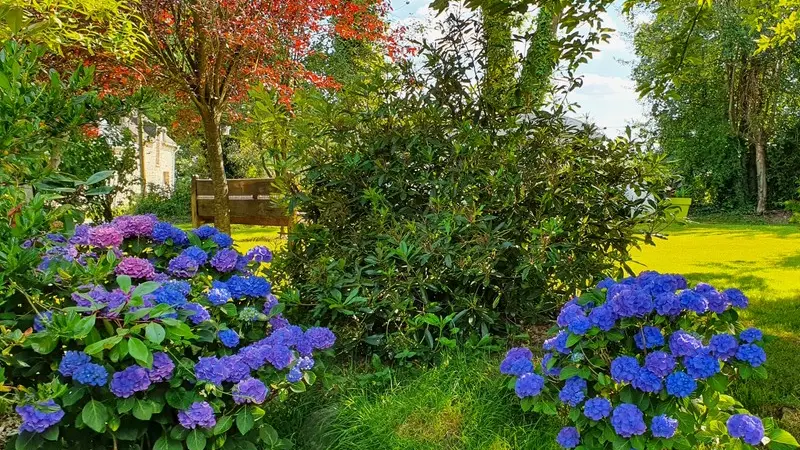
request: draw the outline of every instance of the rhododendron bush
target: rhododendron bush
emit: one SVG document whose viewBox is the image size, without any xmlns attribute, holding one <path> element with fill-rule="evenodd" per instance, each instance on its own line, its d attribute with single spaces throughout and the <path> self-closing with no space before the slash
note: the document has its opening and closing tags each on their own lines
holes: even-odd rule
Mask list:
<svg viewBox="0 0 800 450">
<path fill-rule="evenodd" d="M 562 409 L 572 424 L 558 432 L 557 441 L 562 448 L 598 449 L 685 449 L 750 448 L 763 445 L 773 448 L 795 448 L 798 442 L 788 433 L 776 427 L 772 419 L 762 420 L 748 413 L 737 400 L 726 393 L 733 381 L 766 378 L 763 332 L 754 328 L 743 329 L 736 311 L 748 307 L 748 298 L 738 289 L 718 290 L 704 282 L 690 288 L 682 276 L 646 272 L 617 282 L 607 278 L 594 289 L 568 302 L 559 313 L 552 337 L 543 343 L 544 357 L 534 365 L 532 351 L 522 347 L 510 349 L 500 367 L 501 373 L 515 377 L 509 384 L 521 401 L 523 410 L 555 415 Z"/>
<path fill-rule="evenodd" d="M 30 301 L 35 314 L 30 327 L 8 351 L 14 353 L 16 365 L 6 372 L 12 384 L 19 385 L 17 411 L 22 421 L 16 448 L 55 447 L 77 442 L 92 448 L 153 448 L 159 449 L 284 448 L 291 443 L 279 438 L 264 416 L 267 403 L 285 399 L 292 392 L 302 392 L 315 381 L 316 354 L 332 347 L 336 338 L 327 328 L 302 328 L 288 323 L 263 271 L 273 256 L 266 247 L 256 247 L 243 255 L 233 248 L 232 238 L 207 225 L 188 232 L 150 216 L 125 216 L 94 227 L 80 225 L 71 236 L 52 235 L 34 244 L 46 249 L 38 269 L 40 277 L 54 288 L 51 302 Z"/>
</svg>

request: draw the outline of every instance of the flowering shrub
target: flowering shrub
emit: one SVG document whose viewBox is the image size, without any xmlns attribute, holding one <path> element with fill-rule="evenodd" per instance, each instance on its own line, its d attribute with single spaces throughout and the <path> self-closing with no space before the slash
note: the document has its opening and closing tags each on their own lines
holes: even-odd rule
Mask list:
<svg viewBox="0 0 800 450">
<path fill-rule="evenodd" d="M 646 272 L 635 278 L 626 278 L 618 283 L 608 278 L 580 297 L 571 300 L 561 309 L 552 337 L 543 344 L 544 356 L 539 366 L 534 366 L 532 352 L 526 348 L 512 348 L 500 365 L 500 372 L 516 377 L 509 384 L 521 400 L 523 409 L 554 415 L 563 404 L 573 425 L 558 432 L 557 441 L 562 448 L 600 449 L 653 449 L 748 448 L 762 444 L 774 448 L 798 447 L 796 440 L 768 419 L 764 421 L 747 413 L 737 401 L 726 393 L 730 383 L 737 379 L 766 378 L 762 331 L 753 328 L 742 330 L 736 310 L 747 308 L 748 300 L 737 288 L 720 291 L 703 282 L 690 289 L 682 276 Z"/>
<path fill-rule="evenodd" d="M 152 216 L 125 216 L 95 227 L 78 226 L 73 236 L 53 236 L 38 269 L 41 276 L 59 292 L 49 303 L 32 303 L 37 310 L 32 332 L 14 351 L 16 364 L 10 371 L 11 382 L 21 386 L 18 410 L 22 423 L 15 448 L 39 448 L 46 441 L 78 442 L 91 448 L 118 448 L 119 441 L 129 441 L 136 447 L 161 449 L 282 448 L 288 446 L 264 420 L 266 402 L 286 399 L 290 392 L 302 392 L 315 381 L 315 353 L 332 347 L 336 338 L 327 328 L 300 329 L 281 316 L 282 306 L 271 292 L 271 284 L 261 275 L 272 255 L 265 247 L 256 247 L 244 256 L 234 249 L 232 238 L 207 225 L 187 233 Z"/>
</svg>

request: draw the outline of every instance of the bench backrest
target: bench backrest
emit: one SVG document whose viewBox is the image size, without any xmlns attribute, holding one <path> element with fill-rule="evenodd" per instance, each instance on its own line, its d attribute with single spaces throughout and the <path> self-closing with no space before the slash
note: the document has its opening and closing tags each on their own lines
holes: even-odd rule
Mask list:
<svg viewBox="0 0 800 450">
<path fill-rule="evenodd" d="M 241 224 L 290 227 L 291 221 L 285 209 L 278 206 L 274 200 L 280 194 L 274 184 L 274 179 L 227 179 L 228 184 L 230 211 L 230 224 Z M 191 199 L 192 221 L 194 227 L 214 222 L 214 192 L 212 180 L 193 178 Z"/>
</svg>

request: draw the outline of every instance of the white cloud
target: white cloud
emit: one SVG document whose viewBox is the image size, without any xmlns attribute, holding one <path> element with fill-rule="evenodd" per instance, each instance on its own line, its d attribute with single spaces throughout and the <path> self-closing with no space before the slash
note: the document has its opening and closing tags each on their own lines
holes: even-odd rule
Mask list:
<svg viewBox="0 0 800 450">
<path fill-rule="evenodd" d="M 583 86 L 569 95 L 569 100 L 580 105 L 579 114 L 586 115 L 599 126 L 606 129 L 606 134 L 613 136 L 624 133 L 625 127 L 633 122 L 644 120 L 644 108 L 639 102 L 633 81 L 626 78 L 614 76 L 605 76 L 597 74 L 583 74 L 584 82 Z"/>
</svg>

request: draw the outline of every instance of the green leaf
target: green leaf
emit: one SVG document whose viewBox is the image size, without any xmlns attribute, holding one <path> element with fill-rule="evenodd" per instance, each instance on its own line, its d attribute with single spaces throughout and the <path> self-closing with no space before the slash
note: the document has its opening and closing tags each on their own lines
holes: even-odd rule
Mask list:
<svg viewBox="0 0 800 450">
<path fill-rule="evenodd" d="M 130 397 L 118 400 L 117 405 L 117 411 L 122 414 L 128 412 L 132 410 L 136 403 L 137 399 L 133 397 Z"/>
<path fill-rule="evenodd" d="M 149 400 L 145 400 L 137 399 L 134 407 L 132 411 L 134 417 L 140 420 L 147 421 L 151 418 L 153 413 L 153 409 L 151 404 Z"/>
<path fill-rule="evenodd" d="M 148 368 L 152 367 L 153 356 L 149 349 L 146 346 L 139 338 L 131 337 L 128 342 L 128 346 L 129 354 L 135 359 L 142 365 Z"/>
<path fill-rule="evenodd" d="M 149 294 L 153 292 L 160 287 L 160 283 L 151 281 L 148 281 L 137 286 L 131 295 L 131 297 L 141 297 L 145 295 Z"/>
<path fill-rule="evenodd" d="M 154 450 L 182 450 L 183 448 L 181 442 L 171 439 L 166 436 L 161 436 L 155 443 Z"/>
<path fill-rule="evenodd" d="M 104 349 L 109 349 L 113 347 L 123 339 L 123 336 L 117 335 L 102 340 L 94 343 L 88 346 L 84 350 L 84 352 L 90 355 L 93 355 L 99 353 Z"/>
<path fill-rule="evenodd" d="M 43 444 L 43 439 L 41 435 L 37 433 L 23 432 L 18 435 L 15 444 L 15 450 L 37 450 L 41 448 Z"/>
<path fill-rule="evenodd" d="M 769 435 L 770 441 L 778 443 L 788 445 L 795 447 L 800 447 L 800 443 L 799 445 L 798 442 L 791 434 L 784 430 L 776 428 Z"/>
<path fill-rule="evenodd" d="M 155 344 L 160 344 L 164 340 L 166 333 L 164 329 L 159 323 L 151 322 L 146 326 L 145 331 L 146 338 L 151 342 Z"/>
<path fill-rule="evenodd" d="M 233 416 L 223 416 L 217 420 L 217 422 L 212 431 L 213 435 L 220 435 L 225 433 L 232 427 L 233 423 Z"/>
<path fill-rule="evenodd" d="M 254 425 L 254 418 L 251 410 L 249 407 L 245 407 L 237 414 L 236 419 L 236 424 L 239 431 L 243 436 L 252 429 Z"/>
<path fill-rule="evenodd" d="M 42 433 L 42 437 L 46 440 L 51 441 L 55 441 L 58 439 L 59 435 L 59 426 L 55 425 L 57 426 L 51 426 L 50 428 L 46 429 L 44 433 Z"/>
<path fill-rule="evenodd" d="M 104 433 L 106 426 L 106 422 L 109 416 L 107 409 L 103 404 L 96 400 L 92 400 L 84 406 L 81 416 L 83 422 L 95 431 L 99 433 Z"/>
<path fill-rule="evenodd" d="M 582 338 L 583 337 L 578 335 L 572 334 L 570 332 L 570 334 L 567 339 L 567 344 L 566 342 L 567 347 L 571 347 L 578 343 Z"/>
<path fill-rule="evenodd" d="M 166 396 L 167 403 L 173 408 L 180 410 L 186 409 L 192 404 L 193 400 L 193 394 L 190 392 L 188 392 L 181 388 L 176 389 L 174 388 L 167 391 Z"/>
<path fill-rule="evenodd" d="M 728 383 L 728 379 L 724 374 L 718 373 L 712 377 L 707 380 L 709 386 L 716 391 L 721 393 L 727 390 Z"/>
<path fill-rule="evenodd" d="M 197 429 L 192 429 L 189 433 L 186 439 L 186 443 L 189 450 L 203 450 L 206 445 L 206 438 L 201 431 Z"/>
<path fill-rule="evenodd" d="M 111 170 L 107 170 L 105 171 L 101 171 L 96 173 L 92 175 L 86 180 L 85 184 L 90 185 L 98 183 L 109 178 L 114 175 L 115 172 Z"/>
<path fill-rule="evenodd" d="M 89 390 L 83 385 L 78 386 L 72 386 L 62 398 L 62 406 L 66 407 L 71 406 L 78 402 Z"/>
<path fill-rule="evenodd" d="M 131 277 L 126 275 L 119 275 L 116 279 L 118 285 L 122 291 L 127 293 L 130 289 L 132 282 Z"/>
<path fill-rule="evenodd" d="M 577 367 L 571 366 L 562 369 L 560 376 L 560 380 L 565 380 L 577 375 L 580 371 Z"/>
</svg>

